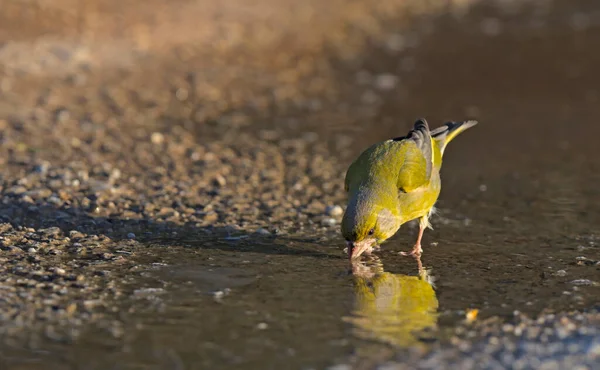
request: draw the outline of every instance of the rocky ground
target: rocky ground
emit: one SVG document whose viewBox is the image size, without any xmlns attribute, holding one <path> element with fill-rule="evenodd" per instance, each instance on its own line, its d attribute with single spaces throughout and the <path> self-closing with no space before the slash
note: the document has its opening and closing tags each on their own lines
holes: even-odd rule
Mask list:
<svg viewBox="0 0 600 370">
<path fill-rule="evenodd" d="M 373 120 L 391 123 L 398 117 L 382 113 L 396 97 L 405 95 L 399 75 L 415 69 L 411 54 L 420 34 L 428 32 L 428 19 L 447 7 L 456 18 L 464 13 L 469 1 L 432 2 L 427 7 L 405 1 L 305 1 L 300 4 L 262 0 L 250 6 L 243 1 L 225 4 L 180 1 L 176 7 L 157 0 L 145 5 L 149 12 L 117 2 L 65 2 L 39 2 L 30 9 L 13 0 L 1 5 L 0 60 L 0 335 L 9 344 L 49 339 L 61 342 L 75 341 L 81 330 L 93 324 L 119 338 L 123 330 L 123 300 L 136 292 L 122 281 L 128 272 L 136 269 L 148 246 L 183 246 L 187 240 L 213 240 L 227 238 L 299 238 L 319 240 L 336 238 L 344 199 L 342 179 L 351 155 L 357 152 L 356 141 L 365 142 L 379 135 L 363 126 Z M 491 370 L 513 364 L 515 368 L 590 369 L 599 362 L 598 313 L 546 316 L 537 321 L 517 316 L 513 325 L 493 321 L 458 329 L 455 343 L 425 357 L 409 357 L 423 368 L 435 368 L 440 363 L 452 363 L 461 368 L 480 368 L 477 364 L 488 363 Z M 377 54 L 391 58 L 407 54 L 392 72 L 384 66 L 378 69 Z M 391 360 L 380 368 L 402 370 L 387 353 L 374 361 Z M 566 338 L 562 346 L 544 347 L 545 337 Z M 580 351 L 586 345 L 587 357 L 576 362 L 569 353 Z M 498 32 L 498 23 L 483 22 L 483 32 Z M 477 115 L 478 106 L 462 106 L 464 115 Z M 374 363 L 360 358 L 352 366 L 371 368 Z M 408 129 L 413 116 L 400 126 Z M 222 17 L 217 27 L 210 21 Z"/>
<path fill-rule="evenodd" d="M 373 368 L 389 370 L 448 368 L 500 370 L 509 368 L 516 369 L 536 369 L 553 370 L 573 368 L 578 369 L 594 369 L 600 361 L 600 344 L 598 328 L 600 315 L 596 309 L 584 314 L 576 312 L 553 315 L 541 315 L 537 318 L 533 319 L 519 312 L 515 312 L 513 317 L 506 319 L 493 318 L 473 323 L 464 323 L 454 330 L 448 343 L 437 345 L 426 355 L 419 351 L 395 353 L 384 351 L 379 351 L 373 354 L 372 358 L 358 357 L 348 364 L 337 365 L 328 369 L 339 370 L 354 368 L 365 369 Z"/>
</svg>

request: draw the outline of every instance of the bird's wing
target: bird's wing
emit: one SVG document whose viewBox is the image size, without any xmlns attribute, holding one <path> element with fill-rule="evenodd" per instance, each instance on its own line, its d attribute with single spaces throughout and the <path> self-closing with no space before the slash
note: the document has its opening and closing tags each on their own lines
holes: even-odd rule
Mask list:
<svg viewBox="0 0 600 370">
<path fill-rule="evenodd" d="M 360 183 L 368 178 L 382 178 L 395 179 L 400 190 L 404 192 L 409 192 L 428 183 L 432 173 L 432 141 L 426 120 L 421 119 L 416 122 L 413 129 L 405 136 L 372 145 L 367 149 L 351 164 L 346 173 L 345 180 L 345 190 L 348 191 L 352 184 Z"/>
<path fill-rule="evenodd" d="M 424 119 L 420 119 L 415 123 L 414 127 L 405 137 L 394 139 L 399 145 L 398 149 L 402 155 L 403 161 L 399 169 L 397 185 L 400 190 L 404 192 L 409 192 L 422 186 L 428 183 L 431 177 L 432 167 L 432 144 L 430 132 L 427 123 Z"/>
<path fill-rule="evenodd" d="M 344 189 L 347 193 L 349 191 L 350 173 L 351 166 L 350 166 L 346 173 L 344 181 Z"/>
</svg>

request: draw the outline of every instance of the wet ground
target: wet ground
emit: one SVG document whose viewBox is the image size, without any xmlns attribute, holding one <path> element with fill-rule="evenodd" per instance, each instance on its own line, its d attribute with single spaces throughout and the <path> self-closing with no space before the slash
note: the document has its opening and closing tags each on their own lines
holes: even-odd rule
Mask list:
<svg viewBox="0 0 600 370">
<path fill-rule="evenodd" d="M 196 36 L 188 14 L 200 14 L 192 3 L 182 2 L 179 11 L 159 1 L 154 5 L 165 11 L 148 21 L 132 7 L 132 17 L 113 24 L 107 20 L 114 8 L 91 7 L 83 21 L 50 7 L 57 22 L 35 23 L 36 12 L 24 12 L 17 3 L 6 3 L 4 13 L 23 17 L 0 34 L 1 221 L 0 230 L 0 363 L 3 369 L 212 369 L 224 368 L 377 369 L 447 368 L 594 369 L 600 362 L 600 199 L 598 154 L 600 85 L 600 8 L 592 2 L 507 2 L 500 6 L 452 2 L 419 7 L 388 1 L 372 7 L 366 2 L 304 3 L 296 9 L 284 1 L 274 5 L 265 0 L 254 7 L 212 8 L 223 20 L 218 43 L 205 23 Z M 374 258 L 349 267 L 338 226 L 344 204 L 343 175 L 352 158 L 372 142 L 404 134 L 418 117 L 426 117 L 433 128 L 447 120 L 475 118 L 481 123 L 449 144 L 442 172 L 443 188 L 432 230 L 426 231 L 421 271 L 415 260 L 397 255 L 413 245 L 417 229 L 405 224 Z M 127 29 L 119 41 L 106 29 Z M 172 38 L 160 30 L 175 28 Z M 31 33 L 16 32 L 23 23 Z"/>
</svg>

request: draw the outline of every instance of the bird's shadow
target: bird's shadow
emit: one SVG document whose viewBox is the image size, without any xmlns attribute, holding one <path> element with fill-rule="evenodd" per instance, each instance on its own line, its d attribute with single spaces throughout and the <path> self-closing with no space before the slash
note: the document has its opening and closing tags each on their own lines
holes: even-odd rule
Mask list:
<svg viewBox="0 0 600 370">
<path fill-rule="evenodd" d="M 74 230 L 89 235 L 105 235 L 115 242 L 133 239 L 147 246 L 166 247 L 174 246 L 232 252 L 257 253 L 305 257 L 339 259 L 343 258 L 342 252 L 336 254 L 330 243 L 322 243 L 318 237 L 306 237 L 250 232 L 235 227 L 219 226 L 200 226 L 190 223 L 183 224 L 142 216 L 138 218 L 125 218 L 121 216 L 93 216 L 90 211 L 76 205 L 64 205 L 59 207 L 46 203 L 28 203 L 14 196 L 4 195 L 0 209 L 0 223 L 9 223 L 15 228 L 24 227 L 38 230 L 55 227 L 59 228 L 62 233 L 67 236 Z"/>
</svg>

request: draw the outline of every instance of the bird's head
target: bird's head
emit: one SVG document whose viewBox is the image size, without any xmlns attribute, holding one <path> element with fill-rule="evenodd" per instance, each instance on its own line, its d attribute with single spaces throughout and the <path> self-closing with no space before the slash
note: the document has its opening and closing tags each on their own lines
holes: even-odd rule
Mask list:
<svg viewBox="0 0 600 370">
<path fill-rule="evenodd" d="M 341 228 L 342 234 L 347 243 L 349 259 L 353 259 L 357 258 L 366 251 L 370 251 L 372 247 L 381 243 L 395 234 L 401 224 L 400 219 L 393 211 L 397 207 L 388 207 L 384 204 L 374 202 L 368 198 L 363 201 L 360 199 L 350 201 L 342 219 Z"/>
</svg>

